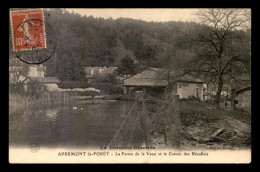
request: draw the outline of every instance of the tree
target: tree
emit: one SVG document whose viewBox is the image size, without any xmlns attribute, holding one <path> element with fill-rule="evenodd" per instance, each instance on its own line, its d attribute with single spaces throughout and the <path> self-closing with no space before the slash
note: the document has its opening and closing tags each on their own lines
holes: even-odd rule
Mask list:
<svg viewBox="0 0 260 172">
<path fill-rule="evenodd" d="M 41 96 L 43 92 L 47 91 L 47 87 L 45 85 L 38 81 L 34 79 L 30 79 L 28 83 L 27 82 L 28 88 L 27 87 L 28 93 L 28 95 L 31 96 L 35 96 L 37 100 L 40 96 Z"/>
<path fill-rule="evenodd" d="M 248 22 L 250 21 L 250 17 L 247 10 L 237 9 L 204 9 L 198 11 L 197 15 L 202 23 L 206 24 L 201 30 L 196 41 L 195 40 L 196 45 L 194 49 L 196 55 L 194 59 L 189 63 L 189 71 L 197 74 L 197 76 L 202 75 L 206 78 L 217 84 L 217 89 L 215 103 L 219 105 L 220 98 L 222 90 L 224 83 L 224 76 L 229 75 L 231 70 L 235 69 L 234 65 L 235 66 L 239 63 L 248 63 L 250 59 L 248 48 L 244 46 L 250 42 L 245 42 L 245 34 L 244 30 L 248 27 Z"/>
<path fill-rule="evenodd" d="M 128 55 L 126 56 L 122 59 L 120 64 L 116 70 L 117 75 L 123 76 L 127 79 L 130 74 L 130 76 L 134 74 L 135 74 L 135 67 L 134 60 Z"/>
<path fill-rule="evenodd" d="M 9 81 L 10 92 L 13 93 L 23 94 L 25 90 L 24 89 L 24 85 L 25 83 L 28 79 L 29 78 L 28 75 L 29 70 L 28 65 L 22 62 L 17 58 L 12 57 L 12 55 L 10 55 L 9 62 L 9 75 L 10 83 Z"/>
</svg>

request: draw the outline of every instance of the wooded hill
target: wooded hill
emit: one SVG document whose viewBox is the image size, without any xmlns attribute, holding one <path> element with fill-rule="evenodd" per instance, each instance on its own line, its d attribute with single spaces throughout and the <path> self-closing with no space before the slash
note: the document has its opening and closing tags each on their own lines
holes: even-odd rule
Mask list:
<svg viewBox="0 0 260 172">
<path fill-rule="evenodd" d="M 166 58 L 162 55 L 169 49 L 175 48 L 179 54 L 183 54 L 183 61 L 187 56 L 191 45 L 190 40 L 190 33 L 199 28 L 199 25 L 194 23 L 180 22 L 167 22 L 163 23 L 159 22 L 148 22 L 137 20 L 122 18 L 116 20 L 81 16 L 77 14 L 73 14 L 61 9 L 52 9 L 45 12 L 45 22 L 51 26 L 55 32 L 57 41 L 57 49 L 54 56 L 46 63 L 48 76 L 56 76 L 62 80 L 79 80 L 82 76 L 81 67 L 90 66 L 119 66 L 121 59 L 128 55 L 135 61 L 140 70 L 149 66 L 152 67 L 162 67 L 167 62 L 162 58 Z M 178 61 L 181 59 L 176 59 L 176 66 L 178 66 Z"/>
</svg>

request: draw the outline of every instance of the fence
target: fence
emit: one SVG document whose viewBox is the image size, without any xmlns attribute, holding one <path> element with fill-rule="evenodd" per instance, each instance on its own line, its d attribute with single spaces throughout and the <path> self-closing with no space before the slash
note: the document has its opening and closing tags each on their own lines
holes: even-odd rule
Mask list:
<svg viewBox="0 0 260 172">
<path fill-rule="evenodd" d="M 148 119 L 149 110 L 147 110 L 146 106 L 146 102 L 156 101 L 157 100 L 145 99 L 142 91 L 136 91 L 136 97 L 134 102 L 131 108 L 121 125 L 108 145 L 108 147 L 113 146 L 128 146 L 145 144 L 145 146 L 152 146 L 151 140 L 150 129 L 151 125 Z M 162 124 L 164 134 L 164 138 L 165 144 L 167 148 L 173 148 L 177 149 L 180 148 L 180 126 L 181 128 L 180 119 L 180 113 L 179 96 L 175 95 L 170 102 L 163 102 L 169 104 L 167 108 L 164 111 L 157 113 L 158 115 L 156 119 L 152 122 L 158 123 L 159 120 Z"/>
<path fill-rule="evenodd" d="M 44 92 L 37 100 L 35 97 L 31 97 L 33 98 L 33 101 L 35 101 L 35 98 L 39 105 L 40 104 L 68 104 L 75 101 L 77 99 L 75 99 L 77 95 L 77 93 L 73 92 L 62 92 L 56 91 L 58 92 Z"/>
</svg>

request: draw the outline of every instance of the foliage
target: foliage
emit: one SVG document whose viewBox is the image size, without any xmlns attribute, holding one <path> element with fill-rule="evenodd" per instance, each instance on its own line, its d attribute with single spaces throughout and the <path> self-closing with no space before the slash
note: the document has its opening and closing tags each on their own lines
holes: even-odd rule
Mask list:
<svg viewBox="0 0 260 172">
<path fill-rule="evenodd" d="M 58 83 L 59 88 L 67 89 L 80 88 L 86 88 L 90 85 L 86 82 L 76 81 L 62 81 Z"/>
<path fill-rule="evenodd" d="M 123 94 L 123 88 L 120 82 L 117 78 L 116 74 L 105 74 L 101 75 L 95 75 L 92 80 L 92 83 L 89 84 L 90 86 L 100 90 L 102 93 L 111 94 Z"/>
<path fill-rule="evenodd" d="M 24 87 L 24 83 L 27 81 L 28 77 L 28 65 L 27 65 L 19 60 L 19 59 L 13 56 L 11 52 L 9 59 L 10 70 L 9 71 L 9 91 L 10 93 L 23 94 L 25 93 Z"/>
<path fill-rule="evenodd" d="M 47 87 L 45 85 L 38 81 L 34 79 L 30 79 L 27 84 L 27 94 L 30 96 L 35 96 L 37 100 L 46 90 L 47 92 Z"/>
<path fill-rule="evenodd" d="M 116 94 L 123 94 L 123 88 L 121 84 L 118 84 L 114 85 L 116 84 L 106 83 L 90 83 L 90 87 L 93 87 L 100 90 L 102 93 L 111 94 L 111 95 Z"/>
<path fill-rule="evenodd" d="M 25 94 L 24 83 L 20 82 L 16 83 L 9 83 L 9 93 L 17 94 L 21 94 L 21 95 Z"/>
<path fill-rule="evenodd" d="M 239 9 L 206 9 L 204 10 L 200 10 L 197 15 L 199 16 L 202 23 L 207 25 L 203 27 L 198 31 L 197 38 L 195 36 L 194 45 L 192 48 L 195 54 L 194 58 L 189 61 L 186 67 L 186 72 L 194 74 L 198 77 L 203 77 L 209 82 L 207 83 L 213 82 L 217 87 L 217 92 L 215 102 L 219 106 L 220 97 L 222 90 L 224 84 L 233 77 L 232 73 L 237 75 L 245 73 L 248 71 L 245 64 L 250 63 L 250 51 L 248 39 L 246 39 L 246 33 L 242 30 L 234 30 L 244 28 L 246 22 L 251 20 L 244 15 L 243 10 Z"/>
<path fill-rule="evenodd" d="M 107 83 L 116 84 L 120 84 L 120 82 L 117 78 L 117 75 L 114 73 L 110 73 L 106 74 L 98 74 L 94 75 L 92 79 L 92 83 Z"/>
<path fill-rule="evenodd" d="M 135 65 L 133 59 L 129 56 L 128 55 L 124 57 L 121 61 L 121 63 L 116 70 L 116 73 L 120 76 L 125 76 L 127 78 L 129 74 L 130 76 L 134 74 L 135 74 Z"/>
<path fill-rule="evenodd" d="M 84 67 L 89 66 L 117 66 L 120 61 L 128 54 L 141 69 L 148 67 L 162 67 L 160 58 L 161 50 L 167 47 L 171 47 L 176 45 L 184 50 L 187 49 L 185 39 L 181 39 L 184 37 L 185 33 L 197 26 L 195 23 L 169 22 L 163 23 L 147 22 L 136 20 L 120 18 L 115 20 L 82 16 L 67 11 L 63 9 L 50 9 L 45 11 L 45 20 L 46 24 L 50 25 L 55 32 L 57 47 L 55 52 L 51 59 L 46 62 L 47 70 L 46 76 L 55 76 L 64 81 L 68 80 L 73 81 L 84 81 Z"/>
</svg>

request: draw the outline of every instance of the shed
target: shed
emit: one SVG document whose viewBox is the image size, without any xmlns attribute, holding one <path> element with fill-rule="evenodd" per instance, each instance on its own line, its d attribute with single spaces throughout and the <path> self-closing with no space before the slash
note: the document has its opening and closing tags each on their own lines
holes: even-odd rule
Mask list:
<svg viewBox="0 0 260 172">
<path fill-rule="evenodd" d="M 163 69 L 159 68 L 149 68 L 140 73 L 125 80 L 123 85 L 124 87 L 124 93 L 128 95 L 130 90 L 136 88 L 144 90 L 153 90 L 159 94 L 159 93 L 163 93 L 165 89 L 169 86 L 169 83 L 165 77 L 163 73 Z M 174 71 L 170 72 L 170 77 L 173 82 L 172 88 L 172 91 L 179 95 L 180 99 L 185 99 L 193 97 L 201 100 L 205 100 L 204 96 L 204 92 L 206 88 L 206 86 L 205 82 L 200 79 L 194 77 L 189 75 L 185 75 L 177 78 L 174 78 Z"/>
</svg>

